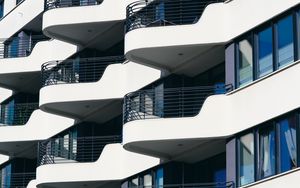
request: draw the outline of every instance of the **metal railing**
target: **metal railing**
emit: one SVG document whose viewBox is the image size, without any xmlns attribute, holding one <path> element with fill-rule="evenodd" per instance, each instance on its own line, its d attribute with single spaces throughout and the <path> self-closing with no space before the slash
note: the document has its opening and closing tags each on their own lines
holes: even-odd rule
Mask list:
<svg viewBox="0 0 300 188">
<path fill-rule="evenodd" d="M 1 188 L 26 188 L 29 182 L 37 177 L 35 172 L 31 172 L 29 173 L 19 173 L 5 174 L 3 177 L 2 175 Z"/>
<path fill-rule="evenodd" d="M 216 182 L 212 183 L 196 183 L 188 184 L 190 183 L 184 184 L 174 184 L 158 185 L 154 185 L 136 186 L 129 185 L 128 188 L 234 188 L 234 183 L 232 182 Z"/>
<path fill-rule="evenodd" d="M 121 143 L 122 139 L 121 135 L 115 135 L 113 136 L 94 136 L 88 137 L 66 138 L 53 138 L 45 141 L 39 142 L 38 147 L 38 165 L 61 163 L 87 162 L 93 162 L 97 160 L 104 149 L 105 145 L 115 143 Z"/>
<path fill-rule="evenodd" d="M 102 0 L 45 0 L 45 10 L 48 10 L 57 8 L 70 7 L 83 6 L 98 5 L 102 3 L 104 1 Z"/>
<path fill-rule="evenodd" d="M 224 2 L 224 0 L 175 0 L 177 1 L 171 0 L 157 0 L 151 1 L 142 0 L 129 4 L 127 7 L 126 32 L 128 32 L 135 29 L 147 27 L 154 27 L 161 26 L 178 25 L 193 24 L 197 22 L 200 18 L 205 8 L 210 4 L 215 3 Z"/>
<path fill-rule="evenodd" d="M 7 39 L 0 39 L 0 58 L 10 58 L 25 57 L 30 55 L 34 47 L 38 42 L 48 40 L 50 39 L 45 36 L 41 35 L 32 35 L 34 36 L 22 37 L 14 37 Z"/>
<path fill-rule="evenodd" d="M 78 83 L 95 82 L 99 80 L 102 76 L 107 66 L 111 64 L 123 63 L 125 60 L 124 56 L 114 56 L 110 57 L 88 58 L 73 59 L 58 61 L 50 62 L 43 64 L 41 69 L 42 75 L 42 85 L 44 86 L 61 84 Z"/>
<path fill-rule="evenodd" d="M 13 104 L 1 105 L 0 108 L 0 126 L 15 125 L 22 125 L 26 124 L 29 119 L 31 115 L 34 110 L 38 109 L 39 105 L 38 103 L 21 103 L 17 104 Z"/>
<path fill-rule="evenodd" d="M 123 113 L 123 123 L 126 123 L 130 121 L 143 119 L 160 118 L 183 117 L 190 117 L 194 116 L 198 114 L 206 98 L 212 95 L 224 94 L 232 90 L 232 85 L 218 84 L 214 86 L 200 86 L 192 87 L 172 88 L 156 89 L 142 90 L 134 92 L 128 94 L 124 96 Z"/>
</svg>

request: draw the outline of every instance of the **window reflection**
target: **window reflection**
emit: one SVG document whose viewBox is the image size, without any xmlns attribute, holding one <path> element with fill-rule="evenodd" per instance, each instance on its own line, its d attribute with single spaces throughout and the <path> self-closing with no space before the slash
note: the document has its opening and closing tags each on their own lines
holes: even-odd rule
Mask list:
<svg viewBox="0 0 300 188">
<path fill-rule="evenodd" d="M 252 133 L 248 133 L 250 134 L 245 135 L 240 138 L 240 168 L 240 183 L 241 185 L 245 185 L 249 183 L 254 182 L 254 136 Z"/>
<path fill-rule="evenodd" d="M 293 40 L 294 42 L 293 24 L 293 20 L 292 16 L 289 16 L 279 21 L 277 25 L 278 39 L 278 47 L 277 45 L 278 51 L 278 67 L 280 68 L 294 61 L 294 47 Z"/>
<path fill-rule="evenodd" d="M 265 76 L 273 71 L 273 43 L 272 39 L 273 37 L 272 32 L 272 28 L 270 27 L 258 33 L 258 76 L 259 77 Z"/>
<path fill-rule="evenodd" d="M 296 146 L 297 148 L 296 139 L 296 116 L 292 116 L 278 122 L 280 138 L 280 171 L 283 172 L 290 170 L 296 167 L 297 165 L 297 159 Z"/>
<path fill-rule="evenodd" d="M 241 86 L 250 82 L 253 81 L 252 73 L 253 65 L 253 55 L 252 41 L 250 36 L 240 42 L 239 43 L 239 55 L 238 76 L 239 80 L 238 81 L 238 85 Z"/>
</svg>

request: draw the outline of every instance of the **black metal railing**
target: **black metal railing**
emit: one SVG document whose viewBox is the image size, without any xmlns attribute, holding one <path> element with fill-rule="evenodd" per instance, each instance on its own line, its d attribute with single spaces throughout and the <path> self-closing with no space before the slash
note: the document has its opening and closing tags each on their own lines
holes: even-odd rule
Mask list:
<svg viewBox="0 0 300 188">
<path fill-rule="evenodd" d="M 68 7 L 83 6 L 98 5 L 102 3 L 104 1 L 102 0 L 45 0 L 45 10 L 48 10 L 58 8 Z"/>
<path fill-rule="evenodd" d="M 122 63 L 125 61 L 124 56 L 113 56 L 111 57 L 87 58 L 74 59 L 59 61 L 50 62 L 43 64 L 41 69 L 42 75 L 42 85 L 44 86 L 61 84 L 74 83 L 78 83 L 95 82 L 99 80 L 102 76 L 107 66 L 111 64 Z"/>
<path fill-rule="evenodd" d="M 127 7 L 126 32 L 128 32 L 135 29 L 147 27 L 165 26 L 174 25 L 178 25 L 193 24 L 197 22 L 200 18 L 205 8 L 210 4 L 215 3 L 224 2 L 224 0 L 175 0 L 177 1 L 171 0 L 157 0 L 151 1 L 142 0 L 129 4 Z"/>
<path fill-rule="evenodd" d="M 93 162 L 97 160 L 105 146 L 105 145 L 115 143 L 121 143 L 122 139 L 121 135 L 116 135 L 112 136 L 96 136 L 88 137 L 66 138 L 53 138 L 45 141 L 39 142 L 38 157 L 38 164 L 40 165 L 60 163 L 84 162 Z"/>
<path fill-rule="evenodd" d="M 33 35 L 35 36 L 21 37 L 14 37 L 7 39 L 0 39 L 0 58 L 10 58 L 25 57 L 30 55 L 34 47 L 38 42 L 48 40 L 50 39 L 45 36 L 41 35 Z"/>
<path fill-rule="evenodd" d="M 129 185 L 128 188 L 234 188 L 234 183 L 232 182 L 215 182 L 211 183 L 196 183 L 188 184 L 190 183 L 184 184 L 175 184 L 157 185 L 146 185 L 142 186 L 136 185 L 135 186 Z"/>
<path fill-rule="evenodd" d="M 29 182 L 37 177 L 35 172 L 31 172 L 29 173 L 18 173 L 6 174 L 2 175 L 1 188 L 26 188 Z"/>
<path fill-rule="evenodd" d="M 3 126 L 12 125 L 22 125 L 26 124 L 29 119 L 31 115 L 34 110 L 38 109 L 39 105 L 38 103 L 21 103 L 17 104 L 13 104 L 1 105 L 0 108 L 0 124 L 5 125 Z"/>
<path fill-rule="evenodd" d="M 212 95 L 224 94 L 232 90 L 232 85 L 218 84 L 214 86 L 200 86 L 192 87 L 174 88 L 156 89 L 142 90 L 134 92 L 128 94 L 124 96 L 123 117 L 123 123 L 126 123 L 130 121 L 143 119 L 160 118 L 183 117 L 190 117 L 194 116 L 198 114 L 206 98 Z"/>
</svg>

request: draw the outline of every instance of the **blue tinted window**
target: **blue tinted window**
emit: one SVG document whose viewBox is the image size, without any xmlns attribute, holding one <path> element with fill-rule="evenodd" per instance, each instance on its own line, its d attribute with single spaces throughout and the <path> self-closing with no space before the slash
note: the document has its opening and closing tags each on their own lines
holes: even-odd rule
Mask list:
<svg viewBox="0 0 300 188">
<path fill-rule="evenodd" d="M 261 77 L 266 75 L 272 72 L 273 70 L 273 43 L 272 38 L 273 40 L 272 28 L 270 27 L 258 33 L 258 77 Z"/>
<path fill-rule="evenodd" d="M 155 181 L 156 187 L 162 187 L 164 184 L 164 176 L 163 169 L 161 168 L 156 171 L 156 176 Z"/>
<path fill-rule="evenodd" d="M 275 131 L 273 126 L 269 126 L 269 127 L 261 129 L 259 132 L 259 177 L 261 178 L 265 178 L 271 176 L 275 174 L 275 167 L 276 161 L 275 148 Z"/>
<path fill-rule="evenodd" d="M 289 16 L 279 21 L 277 25 L 278 37 L 278 44 L 277 48 L 278 52 L 278 67 L 281 68 L 281 67 L 293 62 L 294 60 L 294 45 L 293 40 L 294 42 L 293 24 L 293 20 L 292 16 Z"/>
<path fill-rule="evenodd" d="M 253 71 L 252 73 L 253 67 L 253 52 L 252 41 L 252 37 L 248 37 L 238 43 L 238 57 L 239 61 L 238 66 L 238 85 L 241 86 L 245 85 L 253 81 Z"/>
<path fill-rule="evenodd" d="M 290 117 L 282 120 L 278 122 L 280 133 L 279 131 L 280 137 L 280 162 L 281 166 L 280 167 L 280 171 L 283 172 L 296 168 L 297 164 L 297 154 L 296 150 L 297 146 L 296 141 L 296 116 L 292 116 Z"/>
<path fill-rule="evenodd" d="M 2 18 L 4 13 L 3 14 L 4 8 L 4 1 L 2 1 L 0 0 L 0 18 Z"/>
</svg>

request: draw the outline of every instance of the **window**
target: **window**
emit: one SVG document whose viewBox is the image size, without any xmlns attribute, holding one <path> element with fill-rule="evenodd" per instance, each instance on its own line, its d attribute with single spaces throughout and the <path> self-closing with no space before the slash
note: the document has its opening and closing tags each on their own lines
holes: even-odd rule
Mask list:
<svg viewBox="0 0 300 188">
<path fill-rule="evenodd" d="M 277 31 L 278 35 L 277 37 L 278 43 L 277 45 L 278 55 L 277 59 L 278 63 L 278 67 L 280 68 L 293 62 L 294 60 L 294 45 L 293 40 L 294 42 L 293 23 L 293 19 L 292 15 L 291 15 L 279 21 L 277 25 Z"/>
<path fill-rule="evenodd" d="M 4 14 L 4 0 L 0 0 L 0 18 L 2 18 Z"/>
<path fill-rule="evenodd" d="M 143 182 L 143 184 L 144 188 L 152 188 L 152 175 L 150 174 L 146 174 L 148 175 L 144 175 Z"/>
<path fill-rule="evenodd" d="M 275 174 L 275 163 L 276 165 L 275 150 L 276 146 L 275 139 L 275 133 L 274 126 L 263 127 L 259 132 L 259 177 L 262 179 L 271 176 Z"/>
<path fill-rule="evenodd" d="M 157 170 L 156 173 L 156 177 L 155 181 L 156 187 L 163 187 L 164 183 L 164 176 L 163 169 L 161 168 Z"/>
<path fill-rule="evenodd" d="M 245 39 L 239 42 L 238 45 L 238 57 L 239 61 L 238 68 L 238 85 L 241 86 L 253 81 L 253 72 L 252 74 L 253 66 L 253 55 L 252 40 L 252 36 L 251 38 L 250 36 Z"/>
<path fill-rule="evenodd" d="M 272 20 L 272 24 L 267 27 L 252 30 L 244 37 L 239 39 L 235 42 L 236 46 L 235 55 L 235 64 L 236 68 L 235 75 L 235 81 L 237 88 L 248 84 L 255 80 L 263 77 L 294 62 L 295 60 L 299 59 L 300 47 L 300 37 L 295 37 L 296 35 L 299 36 L 300 32 L 300 28 L 295 25 L 296 21 L 295 11 L 291 11 L 291 13 L 287 16 Z M 295 52 L 299 52 L 296 55 Z"/>
<path fill-rule="evenodd" d="M 130 183 L 130 187 L 138 187 L 139 185 L 139 179 L 137 178 L 133 179 L 132 179 Z"/>
<path fill-rule="evenodd" d="M 294 115 L 277 122 L 277 126 L 279 127 L 279 134 L 280 142 L 279 140 L 280 150 L 280 172 L 284 172 L 292 169 L 297 167 L 297 154 L 296 150 L 297 146 L 296 135 L 296 124 L 297 120 L 295 115 Z"/>
<path fill-rule="evenodd" d="M 254 137 L 253 133 L 250 133 L 245 135 L 240 138 L 239 147 L 239 153 L 240 159 L 239 163 L 240 177 L 239 176 L 240 185 L 245 185 L 254 182 L 255 178 L 254 169 L 255 169 L 254 160 Z"/>
<path fill-rule="evenodd" d="M 273 41 L 272 28 L 270 27 L 258 33 L 257 38 L 258 36 L 258 63 L 257 68 L 258 66 L 257 74 L 259 78 L 264 76 L 272 72 L 273 70 Z"/>
</svg>

